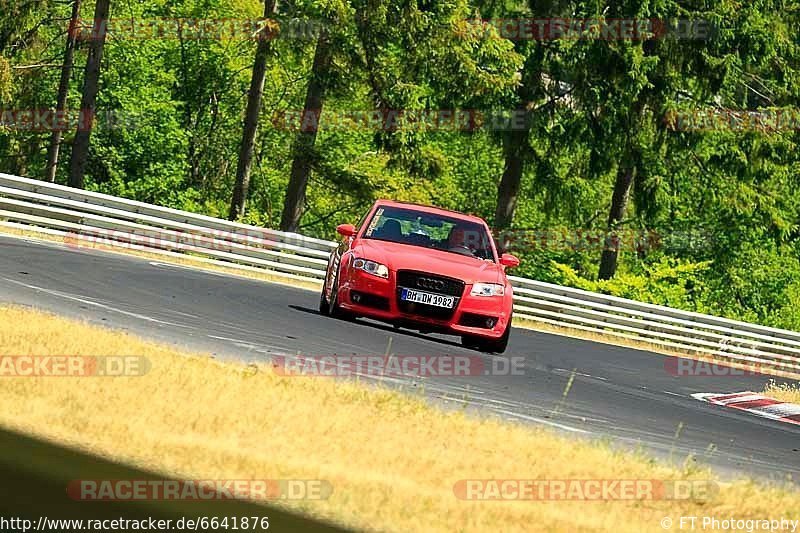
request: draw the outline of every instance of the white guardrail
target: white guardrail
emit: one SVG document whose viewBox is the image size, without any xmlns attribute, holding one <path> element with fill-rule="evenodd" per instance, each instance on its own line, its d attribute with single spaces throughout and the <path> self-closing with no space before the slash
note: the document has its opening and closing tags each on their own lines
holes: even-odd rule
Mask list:
<svg viewBox="0 0 800 533">
<path fill-rule="evenodd" d="M 130 248 L 166 255 L 184 257 L 188 254 L 195 260 L 243 270 L 269 271 L 271 275 L 321 284 L 330 252 L 338 243 L 276 231 L 111 196 L 0 173 L 0 226 L 34 230 L 56 236 L 77 247 L 98 248 Z M 766 366 L 796 374 L 800 373 L 800 332 L 783 330 L 650 304 L 512 276 L 515 317 L 550 325 L 645 342 L 682 352 L 711 356 L 757 367 Z"/>
</svg>

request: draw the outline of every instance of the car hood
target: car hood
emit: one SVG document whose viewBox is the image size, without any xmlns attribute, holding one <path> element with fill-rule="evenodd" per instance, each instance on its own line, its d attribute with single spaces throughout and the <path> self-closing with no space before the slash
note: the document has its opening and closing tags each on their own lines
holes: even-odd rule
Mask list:
<svg viewBox="0 0 800 533">
<path fill-rule="evenodd" d="M 504 283 L 503 268 L 496 263 L 449 252 L 415 246 L 370 239 L 363 239 L 358 242 L 353 249 L 354 254 L 359 257 L 379 262 L 385 265 L 391 270 L 413 270 L 460 279 L 466 283 L 473 284 L 477 282 L 490 283 Z"/>
</svg>

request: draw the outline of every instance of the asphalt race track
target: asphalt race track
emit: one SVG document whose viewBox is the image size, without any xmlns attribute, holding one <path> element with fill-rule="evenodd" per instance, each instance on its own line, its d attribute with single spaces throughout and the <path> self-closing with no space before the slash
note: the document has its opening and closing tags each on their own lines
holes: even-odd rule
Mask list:
<svg viewBox="0 0 800 533">
<path fill-rule="evenodd" d="M 800 427 L 697 401 L 692 393 L 761 391 L 769 377 L 755 376 L 676 377 L 666 370 L 668 358 L 657 354 L 515 328 L 505 356 L 525 358 L 523 375 L 494 375 L 385 379 L 387 385 L 402 384 L 405 390 L 419 389 L 432 399 L 458 408 L 462 405 L 522 423 L 545 424 L 574 437 L 606 437 L 625 447 L 641 446 L 651 453 L 681 463 L 692 453 L 700 463 L 711 464 L 724 476 L 750 474 L 779 481 L 800 476 Z M 180 267 L 122 255 L 0 236 L 0 302 L 31 306 L 123 330 L 180 347 L 247 361 L 267 361 L 272 356 L 347 354 L 372 355 L 385 354 L 391 336 L 391 352 L 400 355 L 470 355 L 484 357 L 489 366 L 496 357 L 461 348 L 457 338 L 419 334 L 368 321 L 345 322 L 317 315 L 318 294 L 310 291 Z M 574 368 L 574 380 L 566 398 L 561 397 Z"/>
</svg>

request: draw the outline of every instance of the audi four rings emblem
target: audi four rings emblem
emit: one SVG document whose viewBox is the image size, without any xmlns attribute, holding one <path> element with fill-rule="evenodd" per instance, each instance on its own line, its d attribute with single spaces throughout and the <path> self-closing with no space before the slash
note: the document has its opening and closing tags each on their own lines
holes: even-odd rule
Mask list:
<svg viewBox="0 0 800 533">
<path fill-rule="evenodd" d="M 416 287 L 431 290 L 435 290 L 442 291 L 445 287 L 445 281 L 428 278 L 418 278 L 416 281 Z"/>
</svg>

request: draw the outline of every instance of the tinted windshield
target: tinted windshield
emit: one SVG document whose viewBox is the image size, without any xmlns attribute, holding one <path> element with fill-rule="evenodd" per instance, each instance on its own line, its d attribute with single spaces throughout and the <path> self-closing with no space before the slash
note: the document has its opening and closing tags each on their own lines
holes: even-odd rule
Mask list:
<svg viewBox="0 0 800 533">
<path fill-rule="evenodd" d="M 482 224 L 411 209 L 391 207 L 379 207 L 363 233 L 363 238 L 387 241 L 465 255 L 495 262 L 495 258 L 491 245 L 490 236 Z"/>
</svg>

